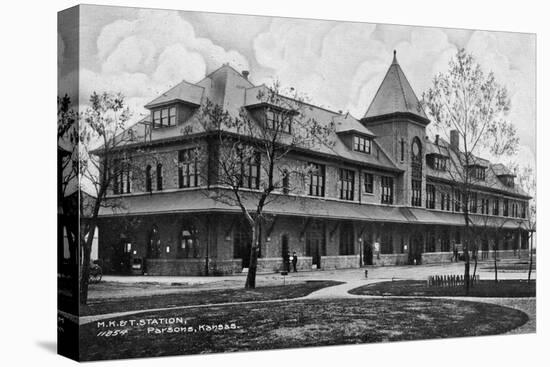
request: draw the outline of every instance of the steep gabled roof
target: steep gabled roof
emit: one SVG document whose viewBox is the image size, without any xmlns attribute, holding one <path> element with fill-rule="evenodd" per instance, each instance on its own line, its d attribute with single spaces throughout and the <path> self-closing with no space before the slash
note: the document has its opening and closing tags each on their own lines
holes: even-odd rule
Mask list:
<svg viewBox="0 0 550 367">
<path fill-rule="evenodd" d="M 398 113 L 405 113 L 420 117 L 426 123 L 430 122 L 421 107 L 418 99 L 396 59 L 396 53 L 394 50 L 394 56 L 393 61 L 388 70 L 377 92 L 364 117 L 366 119 Z"/>
</svg>

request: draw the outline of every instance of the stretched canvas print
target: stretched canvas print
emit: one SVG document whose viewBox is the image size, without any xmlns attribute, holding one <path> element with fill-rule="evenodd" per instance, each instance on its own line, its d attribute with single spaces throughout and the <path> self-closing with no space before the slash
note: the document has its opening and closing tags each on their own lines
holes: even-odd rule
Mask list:
<svg viewBox="0 0 550 367">
<path fill-rule="evenodd" d="M 58 353 L 80 361 L 243 351 L 535 332 L 536 244 L 535 70 L 536 36 L 532 34 L 134 8 L 80 5 L 58 13 Z"/>
</svg>

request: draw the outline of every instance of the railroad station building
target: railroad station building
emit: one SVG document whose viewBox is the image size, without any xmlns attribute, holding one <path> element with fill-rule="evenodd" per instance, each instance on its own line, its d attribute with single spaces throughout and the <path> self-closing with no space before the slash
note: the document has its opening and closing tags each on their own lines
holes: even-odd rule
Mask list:
<svg viewBox="0 0 550 367">
<path fill-rule="evenodd" d="M 448 140 L 438 136 L 428 140 L 426 128 L 430 122 L 395 56 L 374 98 L 361 119 L 310 104 L 306 113 L 317 121 L 334 124 L 332 147 L 297 151 L 289 155 L 290 159 L 317 167 L 302 186 L 292 182 L 287 184 L 295 187 L 291 194 L 277 191 L 278 198 L 264 208 L 269 217 L 261 227 L 258 272 L 277 272 L 283 268 L 283 253 L 297 252 L 299 270 L 353 268 L 369 265 L 396 265 L 451 262 L 454 248 L 460 248 L 464 237 L 464 216 L 461 209 L 461 197 L 447 171 L 460 162 L 459 136 L 452 131 Z M 263 86 L 252 85 L 247 72 L 240 72 L 225 64 L 195 84 L 183 81 L 145 105 L 151 114 L 134 127 L 144 138 L 142 143 L 129 145 L 124 154 L 144 166 L 142 173 L 122 174 L 114 183 L 108 197 L 123 204 L 119 209 L 104 207 L 100 214 L 98 255 L 106 272 L 126 272 L 141 269 L 150 275 L 204 275 L 241 273 L 248 267 L 251 239 L 239 208 L 213 199 L 207 192 L 209 184 L 200 173 L 216 160 L 199 161 L 190 153 L 196 148 L 216 154 L 208 135 L 195 134 L 193 139 L 182 131 L 194 131 L 200 106 L 208 99 L 232 115 L 271 107 L 259 99 Z M 514 174 L 503 166 L 477 157 L 470 170 L 475 191 L 469 203 L 471 221 L 478 234 L 475 240 L 480 252 L 497 252 L 499 257 L 527 256 L 528 240 L 527 228 L 529 196 L 514 183 Z M 250 173 L 247 189 L 254 191 L 263 175 L 258 163 L 250 162 L 248 169 Z M 137 152 L 153 148 L 161 158 L 151 162 Z"/>
</svg>

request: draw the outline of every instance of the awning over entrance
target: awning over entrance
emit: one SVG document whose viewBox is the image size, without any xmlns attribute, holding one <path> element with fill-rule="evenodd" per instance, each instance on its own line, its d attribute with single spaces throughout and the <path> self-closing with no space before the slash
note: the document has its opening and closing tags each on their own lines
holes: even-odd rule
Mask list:
<svg viewBox="0 0 550 367">
<path fill-rule="evenodd" d="M 371 204 L 364 204 L 289 195 L 278 195 L 275 200 L 271 202 L 265 207 L 264 212 L 274 215 L 284 215 L 333 219 L 416 224 L 426 224 L 464 226 L 463 214 L 440 211 L 433 211 L 420 208 L 413 208 Z M 131 195 L 116 199 L 108 199 L 112 206 L 101 208 L 100 217 L 106 217 L 130 215 L 151 215 L 155 214 L 217 212 L 234 213 L 240 212 L 239 208 L 217 200 L 206 193 L 195 190 L 188 191 L 177 191 L 148 194 Z M 524 220 L 516 218 L 498 218 L 486 216 L 472 215 L 472 219 L 475 225 L 505 228 L 518 228 Z M 252 209 L 255 202 L 252 192 L 243 195 L 245 205 Z"/>
</svg>

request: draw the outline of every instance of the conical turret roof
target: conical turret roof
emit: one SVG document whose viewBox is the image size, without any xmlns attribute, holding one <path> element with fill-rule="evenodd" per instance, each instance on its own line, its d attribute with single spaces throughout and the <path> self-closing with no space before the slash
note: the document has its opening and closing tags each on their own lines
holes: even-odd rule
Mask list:
<svg viewBox="0 0 550 367">
<path fill-rule="evenodd" d="M 418 99 L 399 64 L 396 57 L 396 52 L 395 50 L 393 60 L 378 90 L 365 115 L 364 118 L 369 120 L 377 117 L 399 113 L 404 114 L 410 114 L 414 116 L 419 117 L 422 122 L 429 123 L 428 119 L 422 108 Z"/>
</svg>

